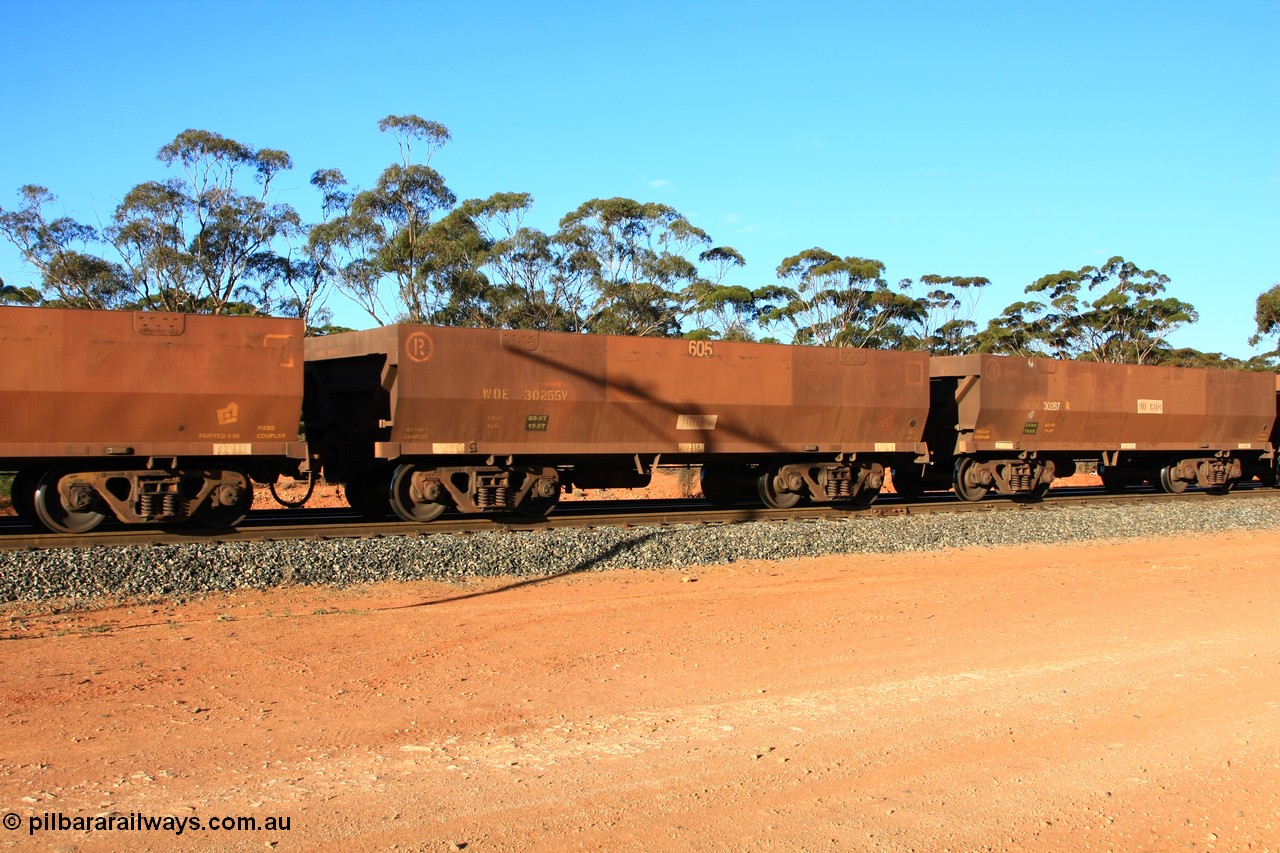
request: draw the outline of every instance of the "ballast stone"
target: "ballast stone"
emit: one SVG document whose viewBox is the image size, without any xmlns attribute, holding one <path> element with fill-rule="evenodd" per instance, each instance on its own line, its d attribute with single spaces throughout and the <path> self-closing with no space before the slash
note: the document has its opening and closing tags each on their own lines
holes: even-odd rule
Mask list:
<svg viewBox="0 0 1280 853">
<path fill-rule="evenodd" d="M 0 602 L 64 599 L 81 602 L 117 596 L 150 597 L 294 585 L 346 586 L 387 581 L 427 580 L 456 581 L 480 577 L 532 578 L 613 569 L 677 568 L 837 554 L 923 552 L 962 547 L 994 547 L 1276 528 L 1280 523 L 1279 495 L 1245 502 L 1198 500 L 1092 507 L 1043 505 L 1031 512 L 954 513 L 870 518 L 854 515 L 846 519 L 626 528 L 567 528 L 536 531 L 422 535 L 419 528 L 409 528 L 405 537 L 79 548 L 0 553 Z"/>
</svg>

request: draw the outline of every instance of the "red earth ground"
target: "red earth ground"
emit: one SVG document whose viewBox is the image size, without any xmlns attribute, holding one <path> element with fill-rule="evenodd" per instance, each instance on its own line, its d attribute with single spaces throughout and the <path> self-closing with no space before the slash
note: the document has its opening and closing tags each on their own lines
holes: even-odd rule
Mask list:
<svg viewBox="0 0 1280 853">
<path fill-rule="evenodd" d="M 1257 531 L 1141 540 L 740 563 L 685 570 L 612 571 L 542 580 L 382 584 L 346 589 L 293 588 L 102 604 L 89 609 L 13 604 L 0 608 L 0 812 L 14 814 L 18 829 L 0 829 L 0 844 L 17 849 L 459 850 L 494 850 L 1280 851 L 1280 531 Z M 51 830 L 30 837 L 31 821 L 134 816 L 289 818 L 289 830 L 146 832 Z"/>
</svg>

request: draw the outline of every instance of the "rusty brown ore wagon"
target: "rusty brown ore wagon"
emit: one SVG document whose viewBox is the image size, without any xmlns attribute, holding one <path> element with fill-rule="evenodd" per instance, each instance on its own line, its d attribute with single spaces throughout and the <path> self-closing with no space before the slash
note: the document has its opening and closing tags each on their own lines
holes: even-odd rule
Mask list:
<svg viewBox="0 0 1280 853">
<path fill-rule="evenodd" d="M 789 507 L 804 499 L 816 502 L 869 502 L 878 494 L 887 468 L 907 466 L 926 457 L 922 437 L 929 399 L 928 360 L 924 354 L 774 345 L 398 325 L 306 340 L 308 441 L 330 481 L 345 483 L 350 505 L 371 516 L 391 509 L 404 520 L 430 521 L 451 505 L 469 513 L 516 511 L 536 517 L 552 510 L 563 489 L 643 486 L 656 466 L 702 466 L 703 492 L 716 503 L 758 498 L 771 507 Z"/>
<path fill-rule="evenodd" d="M 925 436 L 932 464 L 895 471 L 895 485 L 903 494 L 951 487 L 962 500 L 979 500 L 991 491 L 1012 495 L 1041 496 L 1055 477 L 1071 476 L 1080 460 L 1096 463 L 1107 488 L 1114 490 L 1145 481 L 1171 492 L 1182 492 L 1192 485 L 1221 494 L 1252 473 L 1273 470 L 1272 430 L 1277 418 L 1276 377 L 1270 374 L 1149 366 L 1119 365 L 986 355 L 936 357 L 931 360 L 931 410 Z"/>
<path fill-rule="evenodd" d="M 111 515 L 126 523 L 171 523 L 193 519 L 216 527 L 240 522 L 252 502 L 251 478 L 273 481 L 280 472 L 295 471 L 306 450 L 298 441 L 303 385 L 302 322 L 285 319 L 196 316 L 179 314 L 0 307 L 0 470 L 15 471 L 14 502 L 20 513 L 57 532 L 85 532 Z"/>
</svg>

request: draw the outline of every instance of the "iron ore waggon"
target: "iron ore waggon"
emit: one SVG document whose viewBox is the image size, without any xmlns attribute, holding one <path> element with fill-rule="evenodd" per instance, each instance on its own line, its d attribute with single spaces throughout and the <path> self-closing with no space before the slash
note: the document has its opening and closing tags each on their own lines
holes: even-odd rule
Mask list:
<svg viewBox="0 0 1280 853">
<path fill-rule="evenodd" d="M 702 465 L 703 491 L 714 503 L 757 498 L 772 507 L 790 507 L 800 501 L 868 503 L 879 493 L 887 468 L 910 465 L 926 457 L 922 439 L 929 399 L 929 361 L 925 354 L 741 343 L 396 325 L 306 340 L 308 443 L 322 461 L 327 480 L 345 483 L 352 505 L 372 516 L 390 509 L 405 520 L 428 521 L 453 505 L 465 512 L 518 512 L 537 517 L 552 510 L 564 488 L 642 487 L 657 466 Z"/>
<path fill-rule="evenodd" d="M 1264 373 L 1108 364 L 986 355 L 935 357 L 931 362 L 931 407 L 925 438 L 931 452 L 931 464 L 895 473 L 895 486 L 903 493 L 952 488 L 962 500 L 979 500 L 989 492 L 1011 495 L 1041 496 L 1055 477 L 1070 477 L 1081 460 L 1096 465 L 1105 486 L 1113 491 L 1146 481 L 1174 494 L 1193 486 L 1221 494 L 1243 479 L 1273 472 L 1272 432 L 1277 419 L 1276 376 Z"/>
<path fill-rule="evenodd" d="M 17 472 L 12 487 L 18 512 L 56 532 L 86 532 L 110 515 L 128 523 L 167 523 L 194 520 L 214 526 L 230 526 L 242 520 L 252 501 L 252 479 L 273 482 L 279 474 L 297 470 L 306 450 L 297 442 L 303 389 L 302 322 L 288 319 L 223 317 L 161 313 L 0 307 L 0 470 Z"/>
<path fill-rule="evenodd" d="M 426 522 L 452 507 L 466 513 L 549 514 L 565 489 L 643 487 L 658 467 L 700 468 L 703 495 L 716 505 L 748 500 L 783 509 L 801 502 L 865 505 L 876 498 L 890 469 L 899 494 L 952 489 L 960 499 L 979 500 L 991 492 L 1036 498 L 1083 462 L 1097 468 L 1109 490 L 1147 481 L 1173 493 L 1195 486 L 1217 494 L 1252 476 L 1275 483 L 1275 446 L 1280 440 L 1280 377 L 1265 374 L 975 355 L 930 358 L 923 353 L 402 325 L 307 339 L 299 320 L 0 307 L 0 471 L 15 471 L 13 492 L 18 513 L 56 532 L 83 533 L 110 516 L 126 523 L 237 524 L 252 504 L 252 484 L 306 471 L 343 485 L 349 504 L 364 515 Z"/>
</svg>

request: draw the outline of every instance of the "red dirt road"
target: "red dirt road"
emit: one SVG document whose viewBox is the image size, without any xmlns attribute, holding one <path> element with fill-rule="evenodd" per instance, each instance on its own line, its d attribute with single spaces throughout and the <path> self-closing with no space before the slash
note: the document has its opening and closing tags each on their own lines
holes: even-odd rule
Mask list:
<svg viewBox="0 0 1280 853">
<path fill-rule="evenodd" d="M 342 590 L 285 589 L 43 616 L 13 605 L 0 612 L 0 811 L 19 815 L 18 830 L 0 830 L 0 843 L 17 849 L 540 850 L 1008 850 L 1051 851 L 1280 850 L 1280 531 L 1241 535 L 896 556 L 862 556 L 739 564 L 694 571 L 611 572 L 529 583 L 401 584 Z M 290 831 L 28 832 L 30 816 L 126 816 L 288 816 Z"/>
</svg>

